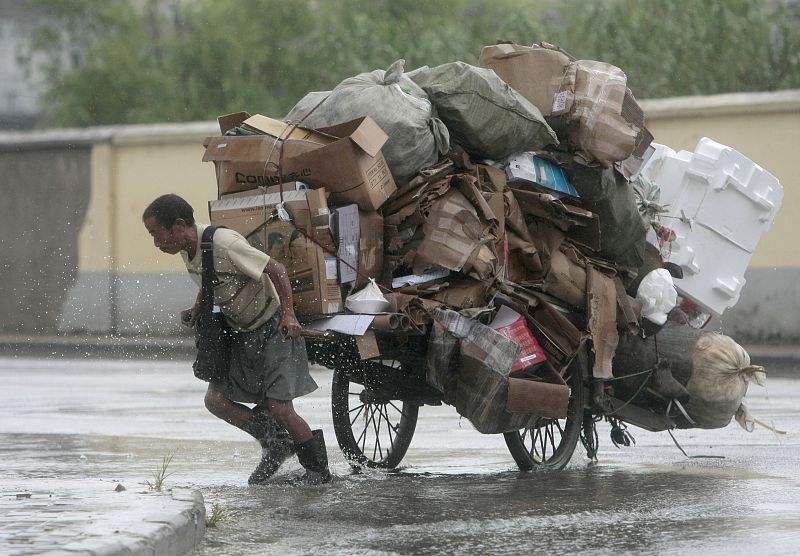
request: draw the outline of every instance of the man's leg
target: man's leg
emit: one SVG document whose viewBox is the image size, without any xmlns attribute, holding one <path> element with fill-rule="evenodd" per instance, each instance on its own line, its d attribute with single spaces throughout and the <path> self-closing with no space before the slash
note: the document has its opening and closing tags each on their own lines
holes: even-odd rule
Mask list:
<svg viewBox="0 0 800 556">
<path fill-rule="evenodd" d="M 291 400 L 280 400 L 268 399 L 268 405 L 269 411 L 281 425 L 285 427 L 297 445 L 312 439 L 312 432 L 306 421 L 296 413 Z"/>
<path fill-rule="evenodd" d="M 259 464 L 248 479 L 248 484 L 259 484 L 264 482 L 275 473 L 283 462 L 295 452 L 294 444 L 286 431 L 278 424 L 269 411 L 262 407 L 257 406 L 252 410 L 247 406 L 230 400 L 210 383 L 205 398 L 205 406 L 213 414 L 219 418 L 228 422 L 254 437 L 260 444 L 262 448 L 262 457 Z"/>
<path fill-rule="evenodd" d="M 299 462 L 307 471 L 301 480 L 306 483 L 315 484 L 328 483 L 332 477 L 328 467 L 328 459 L 322 430 L 316 430 L 312 431 L 306 421 L 296 413 L 291 401 L 269 399 L 268 404 L 269 409 L 279 423 L 284 426 L 295 441 L 295 447 Z"/>
<path fill-rule="evenodd" d="M 210 383 L 207 390 L 204 400 L 205 406 L 213 415 L 239 428 L 251 419 L 253 415 L 250 408 L 242 404 L 230 400 Z"/>
</svg>

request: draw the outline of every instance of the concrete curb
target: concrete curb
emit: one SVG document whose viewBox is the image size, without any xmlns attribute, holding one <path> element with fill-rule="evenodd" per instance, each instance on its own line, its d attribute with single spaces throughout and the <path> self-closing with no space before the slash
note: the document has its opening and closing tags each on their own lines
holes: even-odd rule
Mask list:
<svg viewBox="0 0 800 556">
<path fill-rule="evenodd" d="M 206 512 L 204 498 L 198 490 L 178 488 L 162 493 L 129 491 L 127 498 L 114 500 L 118 495 L 113 490 L 105 488 L 100 493 L 83 497 L 79 492 L 56 479 L 42 489 L 16 500 L 6 495 L 0 503 L 0 553 L 18 556 L 38 555 L 125 556 L 181 556 L 195 550 L 204 537 L 206 529 Z M 12 492 L 20 485 L 0 484 L 0 490 Z M 96 481 L 87 487 L 87 493 L 96 486 Z M 112 483 L 100 480 L 104 487 Z"/>
<path fill-rule="evenodd" d="M 194 549 L 202 539 L 205 534 L 206 511 L 203 496 L 198 490 L 172 492 L 172 499 L 180 501 L 188 502 L 191 506 L 177 514 L 162 514 L 150 516 L 144 520 L 145 523 L 162 525 L 145 536 L 142 540 L 133 542 L 123 545 L 121 550 L 110 550 L 103 552 L 103 556 L 181 556 Z"/>
</svg>

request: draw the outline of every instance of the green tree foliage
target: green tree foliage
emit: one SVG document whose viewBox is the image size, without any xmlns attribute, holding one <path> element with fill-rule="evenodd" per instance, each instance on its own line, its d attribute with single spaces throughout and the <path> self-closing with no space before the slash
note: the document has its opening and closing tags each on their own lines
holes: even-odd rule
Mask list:
<svg viewBox="0 0 800 556">
<path fill-rule="evenodd" d="M 619 66 L 629 75 L 629 84 L 638 98 L 791 88 L 800 86 L 800 7 L 790 0 L 595 0 L 440 0 L 432 3 L 415 0 L 27 0 L 47 17 L 26 48 L 26 63 L 45 77 L 44 113 L 48 125 L 82 125 L 211 119 L 220 114 L 241 110 L 283 116 L 307 91 L 332 89 L 341 80 L 361 72 L 384 69 L 398 58 L 405 58 L 407 69 L 459 60 L 475 64 L 482 47 L 499 39 L 528 44 L 544 40 L 558 44 L 579 58 L 602 60 Z"/>
</svg>

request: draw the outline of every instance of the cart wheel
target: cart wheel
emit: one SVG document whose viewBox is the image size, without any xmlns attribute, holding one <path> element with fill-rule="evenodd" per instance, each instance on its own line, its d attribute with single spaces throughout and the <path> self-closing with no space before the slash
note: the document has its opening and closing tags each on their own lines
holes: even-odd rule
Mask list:
<svg viewBox="0 0 800 556">
<path fill-rule="evenodd" d="M 411 402 L 392 399 L 385 394 L 380 393 L 378 385 L 371 387 L 371 375 L 365 370 L 363 377 L 363 385 L 350 380 L 347 370 L 335 368 L 332 380 L 332 418 L 337 441 L 346 458 L 353 463 L 374 468 L 392 469 L 398 465 L 408 450 L 416 427 L 419 405 Z M 365 369 L 369 365 L 381 365 L 396 368 L 399 373 L 401 365 L 399 361 L 370 361 L 365 364 Z M 358 373 L 362 371 L 349 371 Z"/>
<path fill-rule="evenodd" d="M 505 441 L 510 452 L 520 470 L 529 471 L 536 469 L 558 470 L 564 468 L 571 458 L 576 447 L 580 434 L 583 419 L 586 391 L 584 379 L 586 359 L 581 352 L 565 372 L 564 379 L 570 389 L 569 399 L 566 419 L 540 418 L 534 426 L 504 434 Z"/>
</svg>

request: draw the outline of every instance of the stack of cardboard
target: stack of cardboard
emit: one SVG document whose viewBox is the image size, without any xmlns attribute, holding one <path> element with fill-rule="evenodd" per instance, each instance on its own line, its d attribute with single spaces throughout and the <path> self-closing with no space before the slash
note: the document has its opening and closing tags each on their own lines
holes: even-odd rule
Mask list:
<svg viewBox="0 0 800 556">
<path fill-rule="evenodd" d="M 496 433 L 519 429 L 537 416 L 565 417 L 568 389 L 561 378 L 584 346 L 591 346 L 593 378 L 612 379 L 614 356 L 621 335 L 653 334 L 658 330 L 640 319 L 641 301 L 636 298 L 642 275 L 665 264 L 658 254 L 645 256 L 646 221 L 640 214 L 640 201 L 629 179 L 636 175 L 652 138 L 644 125 L 644 115 L 627 86 L 624 72 L 608 64 L 577 59 L 551 45 L 500 44 L 485 48 L 479 60 L 538 108 L 554 131 L 554 144 L 498 161 L 471 157 L 454 140 L 451 151 L 434 165 L 421 169 L 408 183 L 396 184 L 381 150 L 388 137 L 369 116 L 323 129 L 305 129 L 301 125 L 243 113 L 220 117 L 221 136 L 207 139 L 204 160 L 215 162 L 219 198 L 209 203 L 211 222 L 233 228 L 288 267 L 298 315 L 312 327 L 354 334 L 363 359 L 380 353 L 373 330 L 428 335 L 427 380 L 483 433 Z M 373 278 L 384 290 L 390 315 L 352 315 L 345 309 L 344 299 Z"/>
</svg>

